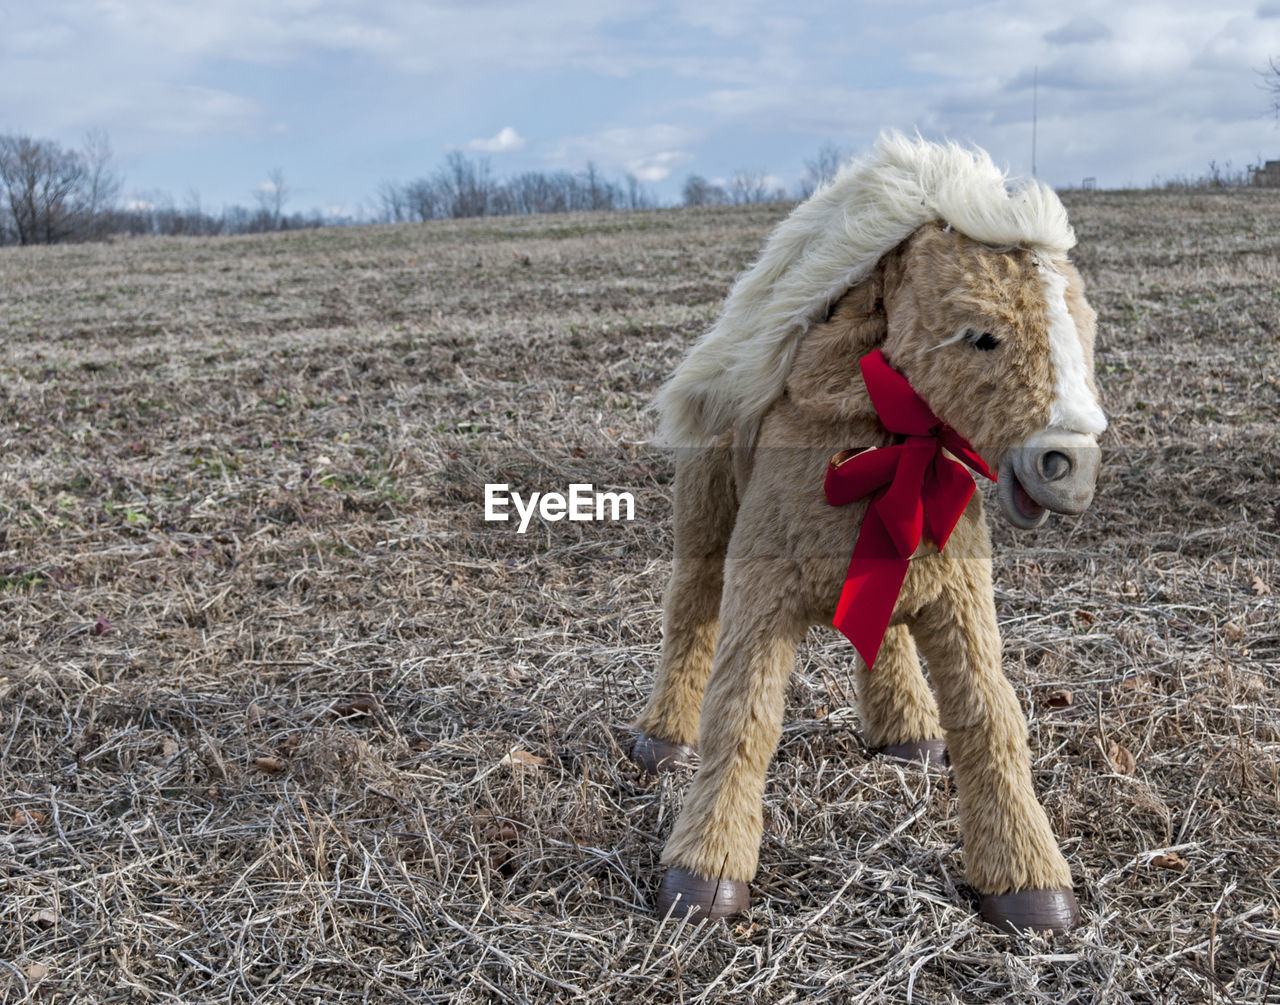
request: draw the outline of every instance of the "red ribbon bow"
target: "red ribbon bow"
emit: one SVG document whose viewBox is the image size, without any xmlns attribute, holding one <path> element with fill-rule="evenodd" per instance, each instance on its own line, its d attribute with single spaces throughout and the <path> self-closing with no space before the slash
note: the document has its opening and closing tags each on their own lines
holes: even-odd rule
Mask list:
<svg viewBox="0 0 1280 1005">
<path fill-rule="evenodd" d="M 882 426 L 906 439 L 892 446 L 834 455 L 827 470 L 824 488 L 829 504 L 839 507 L 875 493 L 864 518 L 835 613 L 834 624 L 852 643 L 869 668 L 873 667 L 912 557 L 926 532 L 941 551 L 977 487 L 965 466 L 994 481 L 996 477 L 968 441 L 938 418 L 905 377 L 892 369 L 878 349 L 860 360 L 864 381 Z M 960 461 L 944 455 L 944 448 Z"/>
</svg>

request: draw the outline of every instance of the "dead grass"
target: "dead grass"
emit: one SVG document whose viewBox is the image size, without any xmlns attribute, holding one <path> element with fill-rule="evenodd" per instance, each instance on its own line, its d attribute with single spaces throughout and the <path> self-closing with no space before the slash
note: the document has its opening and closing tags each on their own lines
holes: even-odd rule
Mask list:
<svg viewBox="0 0 1280 1005">
<path fill-rule="evenodd" d="M 1280 203 L 1273 192 L 1073 194 L 1081 263 L 1103 321 L 1098 368 L 1109 414 L 1104 479 L 1092 511 L 1024 537 L 997 526 L 997 590 L 1009 671 L 1029 711 L 1038 787 L 1071 862 L 1088 924 L 1066 939 L 1016 939 L 983 929 L 963 881 L 951 784 L 869 759 L 857 737 L 847 643 L 815 630 L 798 658 L 783 743 L 770 775 L 761 871 L 750 916 L 730 926 L 661 925 L 648 914 L 660 850 L 688 776 L 649 782 L 629 767 L 624 746 L 655 663 L 669 546 L 669 459 L 649 448 L 645 404 L 760 244 L 781 208 L 532 219 L 0 252 L 0 613 L 0 998 L 29 1002 L 504 1001 L 1280 1002 L 1280 700 L 1280 580 L 1277 471 L 1280 466 Z M 636 493 L 635 523 L 536 524 L 526 536 L 480 519 L 484 483 L 561 491 L 573 480 Z"/>
</svg>

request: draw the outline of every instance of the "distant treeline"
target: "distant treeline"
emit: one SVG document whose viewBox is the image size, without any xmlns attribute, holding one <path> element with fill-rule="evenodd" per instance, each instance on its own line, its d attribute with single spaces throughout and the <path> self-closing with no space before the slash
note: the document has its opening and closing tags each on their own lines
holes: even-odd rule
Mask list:
<svg viewBox="0 0 1280 1005">
<path fill-rule="evenodd" d="M 380 219 L 386 223 L 489 216 L 525 215 L 586 211 L 631 210 L 657 208 L 657 199 L 631 174 L 620 183 L 607 178 L 590 161 L 580 173 L 528 171 L 505 178 L 494 177 L 487 160 L 470 158 L 459 152 L 451 152 L 434 174 L 406 183 L 385 182 L 379 187 Z"/>
<path fill-rule="evenodd" d="M 67 149 L 53 141 L 13 135 L 0 135 L 0 244 L 46 244 L 103 239 L 112 235 L 175 234 L 207 235 L 251 233 L 320 226 L 353 221 L 283 211 L 288 190 L 278 169 L 255 193 L 257 207 L 229 206 L 216 213 L 204 210 L 194 194 L 181 209 L 163 196 L 152 201 L 136 199 L 122 206 L 120 198 L 122 182 L 112 165 L 112 150 L 105 132 L 90 132 L 82 149 Z"/>
<path fill-rule="evenodd" d="M 621 182 L 606 178 L 591 161 L 580 171 L 526 172 L 502 178 L 493 175 L 487 160 L 470 158 L 453 151 L 433 174 L 407 183 L 384 182 L 379 191 L 380 221 L 396 222 L 488 216 L 527 215 L 581 211 L 635 210 L 656 208 L 661 204 L 634 175 L 627 174 Z M 828 144 L 808 166 L 808 171 L 795 194 L 790 194 L 765 171 L 737 170 L 724 184 L 715 184 L 698 175 L 687 176 L 681 198 L 684 206 L 738 205 L 806 198 L 821 181 L 834 176 L 842 157 L 838 149 Z"/>
<path fill-rule="evenodd" d="M 203 236 L 262 233 L 274 231 L 316 228 L 359 222 L 349 218 L 324 217 L 316 209 L 306 214 L 298 212 L 277 215 L 258 209 L 237 205 L 224 207 L 216 213 L 203 210 L 196 201 L 179 208 L 166 199 L 156 204 L 135 204 L 128 208 L 113 210 L 102 228 L 107 234 L 138 235 L 180 235 Z"/>
<path fill-rule="evenodd" d="M 167 195 L 121 201 L 122 180 L 114 169 L 111 145 L 105 131 L 92 131 L 81 149 L 65 148 L 54 141 L 16 135 L 0 135 L 0 244 L 41 244 L 104 239 L 112 235 L 213 235 L 253 233 L 369 222 L 400 222 L 473 217 L 658 208 L 659 200 L 633 175 L 611 180 L 589 161 L 581 171 L 529 171 L 504 177 L 495 176 L 488 160 L 452 151 L 433 173 L 409 182 L 384 182 L 378 189 L 375 210 L 345 217 L 285 211 L 290 192 L 278 168 L 253 192 L 255 206 L 228 205 L 215 213 L 205 209 L 194 192 L 180 208 Z M 765 171 L 738 171 L 721 184 L 690 174 L 683 185 L 682 200 L 685 206 L 729 205 L 803 198 L 834 173 L 843 155 L 829 143 L 807 164 L 808 171 L 792 195 Z"/>
<path fill-rule="evenodd" d="M 346 217 L 285 211 L 290 191 L 279 168 L 253 191 L 254 206 L 231 205 L 214 212 L 204 209 L 194 192 L 180 208 L 167 195 L 121 201 L 122 181 L 114 169 L 111 145 L 105 132 L 90 131 L 81 149 L 67 149 L 53 141 L 15 135 L 0 135 L 0 244 L 43 244 L 104 239 L 113 235 L 217 235 L 255 233 L 370 222 L 407 222 L 457 218 L 657 208 L 660 201 L 632 174 L 618 180 L 608 178 L 590 161 L 581 171 L 528 171 L 504 177 L 495 176 L 488 160 L 451 151 L 436 171 L 410 182 L 384 182 L 378 189 L 375 208 Z M 725 181 L 711 181 L 693 173 L 686 178 L 680 195 L 683 206 L 734 205 L 804 199 L 835 174 L 847 153 L 827 143 L 806 164 L 806 173 L 791 192 L 765 170 L 737 170 Z M 1211 162 L 1207 175 L 1155 181 L 1166 188 L 1230 188 L 1253 184 L 1275 184 L 1273 164 L 1238 170 Z"/>
</svg>

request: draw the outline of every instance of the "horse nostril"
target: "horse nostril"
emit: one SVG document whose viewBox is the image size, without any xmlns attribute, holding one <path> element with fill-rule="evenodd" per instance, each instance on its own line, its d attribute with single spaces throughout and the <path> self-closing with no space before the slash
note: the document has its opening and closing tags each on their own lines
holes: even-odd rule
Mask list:
<svg viewBox="0 0 1280 1005">
<path fill-rule="evenodd" d="M 1037 466 L 1038 472 L 1043 480 L 1047 482 L 1056 481 L 1068 476 L 1074 468 L 1070 457 L 1061 451 L 1051 450 L 1040 455 Z"/>
</svg>

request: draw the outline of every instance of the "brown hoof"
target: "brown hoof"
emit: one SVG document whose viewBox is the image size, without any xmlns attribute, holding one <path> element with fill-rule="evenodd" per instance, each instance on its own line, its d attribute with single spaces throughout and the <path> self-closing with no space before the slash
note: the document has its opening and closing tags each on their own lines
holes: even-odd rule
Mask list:
<svg viewBox="0 0 1280 1005">
<path fill-rule="evenodd" d="M 693 747 L 683 744 L 675 744 L 641 733 L 638 737 L 631 754 L 632 760 L 646 772 L 654 775 L 693 763 L 696 752 Z"/>
<path fill-rule="evenodd" d="M 928 765 L 941 769 L 950 763 L 945 740 L 941 738 L 931 738 L 927 739 L 907 741 L 900 743 L 886 745 L 877 749 L 876 753 L 895 760 Z"/>
<path fill-rule="evenodd" d="M 980 902 L 980 914 L 988 923 L 1007 932 L 1046 931 L 1061 935 L 1079 924 L 1079 909 L 1073 891 L 1069 889 L 1038 889 L 1017 891 L 1002 895 L 982 895 Z"/>
<path fill-rule="evenodd" d="M 687 915 L 703 920 L 716 920 L 733 916 L 745 910 L 749 904 L 749 887 L 745 881 L 724 879 L 704 879 L 685 869 L 673 867 L 666 873 L 657 898 L 657 915 L 663 919 L 670 913 L 675 919 Z"/>
</svg>

